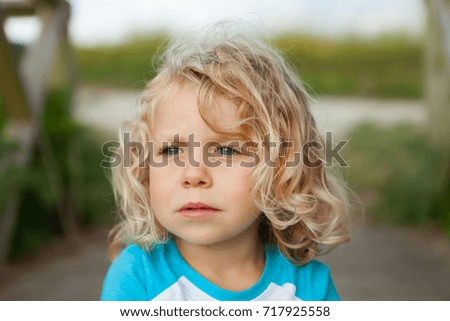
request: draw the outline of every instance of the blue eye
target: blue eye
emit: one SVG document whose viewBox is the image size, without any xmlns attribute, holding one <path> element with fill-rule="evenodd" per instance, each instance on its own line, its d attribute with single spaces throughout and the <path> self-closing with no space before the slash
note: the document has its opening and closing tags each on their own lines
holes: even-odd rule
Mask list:
<svg viewBox="0 0 450 321">
<path fill-rule="evenodd" d="M 219 148 L 218 147 L 218 152 L 222 154 L 223 155 L 227 156 L 231 156 L 235 154 L 236 152 L 236 150 L 232 148 L 224 146 Z"/>
<path fill-rule="evenodd" d="M 179 153 L 180 149 L 181 148 L 174 146 L 176 147 L 170 147 L 164 148 L 161 152 L 161 154 L 170 155 L 177 155 Z"/>
</svg>

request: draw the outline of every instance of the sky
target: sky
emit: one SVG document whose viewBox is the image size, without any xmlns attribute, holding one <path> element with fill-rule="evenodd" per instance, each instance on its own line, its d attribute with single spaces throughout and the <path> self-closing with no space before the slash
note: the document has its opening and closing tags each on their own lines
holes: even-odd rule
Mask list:
<svg viewBox="0 0 450 321">
<path fill-rule="evenodd" d="M 337 37 L 345 35 L 374 36 L 379 34 L 400 31 L 414 35 L 420 35 L 424 30 L 426 15 L 422 0 L 68 0 L 72 6 L 72 16 L 70 24 L 70 37 L 76 45 L 89 46 L 118 43 L 136 35 L 143 35 L 157 31 L 176 32 L 196 28 L 219 19 L 236 18 L 248 21 L 252 26 L 264 30 L 264 34 L 273 35 L 288 31 L 317 34 L 322 36 Z M 9 38 L 16 41 L 29 42 L 36 38 L 40 31 L 38 19 L 28 18 L 7 19 L 5 29 Z"/>
</svg>

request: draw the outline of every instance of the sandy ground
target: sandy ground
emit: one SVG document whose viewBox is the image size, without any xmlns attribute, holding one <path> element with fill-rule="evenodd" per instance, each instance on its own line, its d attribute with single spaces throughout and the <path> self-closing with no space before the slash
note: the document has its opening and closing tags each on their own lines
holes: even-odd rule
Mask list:
<svg viewBox="0 0 450 321">
<path fill-rule="evenodd" d="M 363 224 L 352 232 L 352 241 L 339 247 L 330 253 L 320 258 L 330 266 L 338 290 L 343 300 L 450 300 L 450 241 L 437 233 L 401 227 L 367 224 Z M 83 234 L 79 247 L 70 246 L 62 242 L 56 242 L 23 261 L 8 266 L 0 272 L 0 300 L 98 300 L 104 276 L 109 264 L 106 254 L 106 229 L 96 229 Z M 372 121 L 385 124 L 405 122 L 421 123 L 425 121 L 425 111 L 422 102 L 400 101 L 384 101 L 347 98 L 322 98 L 315 102 L 312 109 L 322 130 L 334 132 L 342 138 L 349 129 L 362 121 Z M 114 133 L 122 121 L 131 118 L 137 111 L 139 93 L 130 91 L 122 92 L 108 89 L 96 90 L 85 88 L 78 93 L 75 116 L 84 123 L 98 127 Z"/>
</svg>

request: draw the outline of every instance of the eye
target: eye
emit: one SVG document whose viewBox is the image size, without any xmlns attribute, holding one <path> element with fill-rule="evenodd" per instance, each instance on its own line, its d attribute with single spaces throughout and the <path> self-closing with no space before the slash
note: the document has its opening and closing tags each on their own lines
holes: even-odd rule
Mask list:
<svg viewBox="0 0 450 321">
<path fill-rule="evenodd" d="M 238 151 L 230 147 L 224 146 L 222 146 L 217 149 L 218 153 L 219 153 L 226 156 L 231 156 L 237 153 L 238 153 Z"/>
<path fill-rule="evenodd" d="M 160 154 L 167 155 L 176 155 L 180 152 L 180 148 L 176 146 L 171 146 L 173 147 L 167 147 L 162 149 L 160 153 Z"/>
</svg>

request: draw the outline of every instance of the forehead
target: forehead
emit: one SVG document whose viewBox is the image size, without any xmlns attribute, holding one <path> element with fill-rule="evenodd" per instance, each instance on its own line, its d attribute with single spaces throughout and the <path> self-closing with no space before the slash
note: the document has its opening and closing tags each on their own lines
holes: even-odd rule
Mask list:
<svg viewBox="0 0 450 321">
<path fill-rule="evenodd" d="M 192 133 L 205 132 L 214 132 L 204 121 L 199 112 L 197 102 L 197 90 L 191 86 L 174 86 L 168 93 L 159 103 L 155 110 L 154 119 L 153 135 L 158 136 L 165 134 L 173 135 L 177 133 L 188 135 Z M 208 120 L 220 126 L 227 126 L 239 121 L 237 106 L 227 99 L 223 97 L 214 97 L 213 106 L 206 106 Z"/>
</svg>

